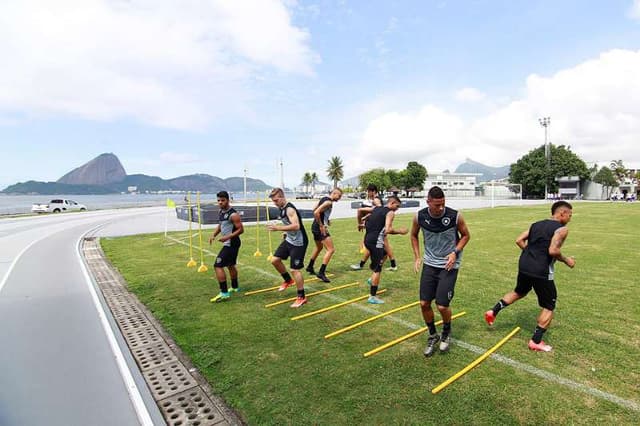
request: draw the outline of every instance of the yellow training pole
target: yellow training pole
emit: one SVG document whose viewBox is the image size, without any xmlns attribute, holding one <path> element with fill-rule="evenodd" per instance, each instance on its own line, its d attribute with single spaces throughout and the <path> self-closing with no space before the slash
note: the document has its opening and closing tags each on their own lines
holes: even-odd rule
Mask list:
<svg viewBox="0 0 640 426">
<path fill-rule="evenodd" d="M 339 308 L 358 301 L 363 300 L 371 296 L 365 295 L 352 299 L 348 300 L 344 302 L 340 303 L 301 315 L 296 316 L 291 318 L 292 321 L 303 319 L 309 317 L 329 311 L 335 309 Z M 385 293 L 388 289 L 384 289 L 377 292 L 379 294 Z"/>
<path fill-rule="evenodd" d="M 256 290 L 244 293 L 245 296 L 253 295 L 276 290 L 281 286 L 279 285 L 277 286 L 271 287 L 263 289 Z M 316 277 L 314 277 L 304 280 L 304 283 L 313 282 L 313 281 L 317 281 L 320 279 Z M 326 274 L 327 277 L 331 277 L 335 274 Z"/>
<path fill-rule="evenodd" d="M 447 386 L 465 374 L 484 360 L 509 340 L 513 336 L 520 331 L 520 327 L 516 327 L 516 328 L 494 346 L 487 351 L 482 355 L 475 360 L 466 367 L 451 377 L 436 387 L 431 391 L 434 395 L 438 393 Z"/>
<path fill-rule="evenodd" d="M 359 282 L 353 282 L 355 283 L 348 284 L 327 289 L 310 293 L 306 295 L 308 297 L 317 295 L 334 291 L 345 288 L 350 287 L 356 286 L 360 284 Z M 265 305 L 266 309 L 267 308 L 290 302 L 296 300 L 296 297 L 293 297 L 269 304 Z"/>
<path fill-rule="evenodd" d="M 193 243 L 192 238 L 193 240 L 192 229 L 192 218 L 191 197 L 191 193 L 190 190 L 187 194 L 188 200 L 188 211 L 189 233 L 189 251 L 190 259 L 187 264 L 187 267 L 195 267 L 197 264 L 193 257 Z"/>
<path fill-rule="evenodd" d="M 260 243 L 259 232 L 260 225 L 259 227 L 260 217 L 260 198 L 258 194 L 256 201 L 257 202 L 256 215 L 256 235 L 257 249 L 255 253 L 254 252 L 254 257 L 259 257 L 263 255 L 260 251 L 259 247 Z"/>
<path fill-rule="evenodd" d="M 374 316 L 341 329 L 338 330 L 324 336 L 325 340 L 331 338 L 351 330 L 368 323 L 402 310 L 418 305 L 421 302 L 417 301 L 391 310 Z"/>
<path fill-rule="evenodd" d="M 202 231 L 201 208 L 200 197 L 200 193 L 198 190 L 197 195 L 197 205 L 198 215 L 199 235 L 200 257 L 201 262 L 200 266 L 197 271 L 203 273 L 208 271 L 208 267 L 204 263 L 204 251 L 202 237 Z"/>
<path fill-rule="evenodd" d="M 424 327 L 394 340 L 376 348 L 368 352 L 364 353 L 364 357 L 368 357 L 376 354 L 395 345 L 411 338 L 427 330 L 429 327 Z M 452 316 L 451 319 L 453 320 L 466 314 L 464 311 L 459 313 Z M 444 322 L 441 320 L 435 323 L 436 325 L 440 325 Z"/>
<path fill-rule="evenodd" d="M 271 232 L 268 232 L 269 253 L 268 258 L 267 256 L 267 261 L 271 261 L 273 257 L 272 242 Z M 268 224 L 270 221 L 270 219 L 269 206 L 267 201 L 265 201 L 266 214 L 267 222 Z"/>
</svg>

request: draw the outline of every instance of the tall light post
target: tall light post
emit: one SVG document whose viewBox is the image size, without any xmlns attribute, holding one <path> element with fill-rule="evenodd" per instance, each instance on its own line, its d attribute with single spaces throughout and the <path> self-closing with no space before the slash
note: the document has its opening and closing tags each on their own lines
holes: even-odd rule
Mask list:
<svg viewBox="0 0 640 426">
<path fill-rule="evenodd" d="M 544 127 L 545 131 L 545 140 L 544 144 L 546 164 L 546 168 L 545 172 L 546 172 L 550 169 L 551 153 L 550 146 L 548 143 L 548 129 L 550 125 L 551 121 L 550 117 L 539 118 L 540 125 Z M 545 200 L 547 199 L 548 189 L 548 178 L 545 173 L 545 192 L 544 196 Z"/>
<path fill-rule="evenodd" d="M 246 203 L 247 197 L 247 168 L 245 164 L 244 171 L 244 200 Z"/>
</svg>

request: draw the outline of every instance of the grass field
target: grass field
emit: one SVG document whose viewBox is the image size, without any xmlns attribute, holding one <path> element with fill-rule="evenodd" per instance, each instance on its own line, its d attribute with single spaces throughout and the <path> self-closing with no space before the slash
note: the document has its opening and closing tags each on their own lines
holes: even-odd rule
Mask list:
<svg viewBox="0 0 640 426">
<path fill-rule="evenodd" d="M 468 314 L 453 322 L 454 343 L 449 354 L 423 358 L 422 351 L 427 336 L 421 335 L 367 359 L 362 353 L 424 325 L 417 306 L 326 341 L 323 335 L 381 312 L 415 301 L 418 297 L 418 278 L 413 272 L 409 236 L 390 237 L 401 268 L 396 272 L 383 271 L 381 286 L 389 291 L 381 296 L 388 303 L 377 307 L 361 302 L 297 322 L 289 318 L 365 294 L 368 271 L 349 271 L 349 264 L 357 262 L 361 236 L 353 219 L 333 220 L 331 230 L 337 250 L 327 272 L 335 274 L 331 284 L 309 283 L 307 291 L 359 281 L 362 285 L 311 298 L 309 303 L 296 311 L 287 304 L 268 309 L 264 305 L 296 294 L 294 289 L 251 296 L 234 294 L 229 301 L 214 305 L 208 300 L 219 291 L 211 269 L 206 275 L 187 268 L 188 249 L 180 244 L 146 235 L 101 240 L 104 250 L 129 283 L 129 287 L 152 312 L 210 382 L 214 390 L 250 424 L 571 424 L 637 424 L 640 417 L 640 268 L 638 262 L 640 211 L 639 203 L 576 203 L 564 254 L 576 257 L 575 270 L 558 263 L 556 277 L 559 293 L 556 316 L 544 339 L 554 346 L 553 353 L 533 353 L 526 348 L 539 310 L 534 294 L 501 312 L 492 329 L 485 325 L 482 314 L 514 286 L 519 250 L 513 240 L 532 222 L 549 216 L 548 206 L 470 210 L 464 212 L 472 237 L 465 251 L 452 308 Z M 256 247 L 255 228 L 247 225 L 239 258 L 240 284 L 244 291 L 277 285 L 280 277 L 266 260 L 268 245 L 265 231 L 260 233 L 262 257 L 253 257 Z M 429 391 L 475 359 L 480 349 L 487 350 L 517 326 L 523 329 L 497 352 L 502 356 L 490 358 L 436 396 Z M 396 224 L 410 226 L 412 215 L 398 215 Z M 172 238 L 184 238 L 186 233 L 173 233 Z M 207 264 L 211 266 L 214 257 L 207 255 Z M 274 237 L 274 249 L 280 240 Z"/>
</svg>

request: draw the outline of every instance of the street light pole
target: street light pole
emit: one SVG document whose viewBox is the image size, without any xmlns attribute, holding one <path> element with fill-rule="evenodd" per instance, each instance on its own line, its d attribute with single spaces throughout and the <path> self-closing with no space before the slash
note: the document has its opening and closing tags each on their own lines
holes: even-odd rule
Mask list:
<svg viewBox="0 0 640 426">
<path fill-rule="evenodd" d="M 545 172 L 548 172 L 550 168 L 551 152 L 550 145 L 548 142 L 548 128 L 551 122 L 550 117 L 539 118 L 540 125 L 544 127 L 545 131 L 545 140 L 544 144 L 546 164 L 546 168 Z M 545 173 L 545 193 L 544 198 L 547 199 L 548 193 L 548 178 Z"/>
</svg>

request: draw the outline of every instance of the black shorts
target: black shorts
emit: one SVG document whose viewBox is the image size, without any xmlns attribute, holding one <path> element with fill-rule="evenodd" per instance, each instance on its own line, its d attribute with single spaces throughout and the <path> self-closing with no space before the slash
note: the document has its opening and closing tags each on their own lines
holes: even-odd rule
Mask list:
<svg viewBox="0 0 640 426">
<path fill-rule="evenodd" d="M 223 246 L 217 256 L 215 261 L 214 266 L 219 268 L 224 267 L 235 266 L 236 264 L 240 246 L 239 245 L 235 247 L 231 246 Z"/>
<path fill-rule="evenodd" d="M 449 271 L 443 268 L 438 268 L 423 264 L 423 267 L 420 280 L 420 300 L 430 302 L 435 299 L 437 305 L 448 307 L 453 297 L 458 273 L 458 269 L 452 269 Z"/>
<path fill-rule="evenodd" d="M 384 247 L 379 248 L 374 245 L 369 245 L 365 243 L 365 248 L 369 251 L 370 255 L 370 269 L 374 272 L 381 272 L 383 263 L 385 259 L 386 253 Z"/>
<path fill-rule="evenodd" d="M 526 296 L 532 288 L 538 297 L 538 303 L 540 307 L 553 311 L 556 307 L 557 291 L 554 281 L 540 278 L 532 277 L 526 274 L 519 272 L 518 274 L 516 287 L 514 291 L 522 297 Z"/>
<path fill-rule="evenodd" d="M 285 260 L 291 257 L 290 262 L 290 268 L 294 270 L 298 270 L 304 268 L 304 259 L 307 247 L 306 245 L 300 246 L 296 246 L 284 240 L 276 250 L 273 256 Z"/>
<path fill-rule="evenodd" d="M 315 241 L 322 241 L 328 237 L 330 237 L 330 235 L 328 231 L 324 236 L 320 231 L 320 228 L 318 227 L 312 226 L 312 232 L 314 240 Z"/>
</svg>

